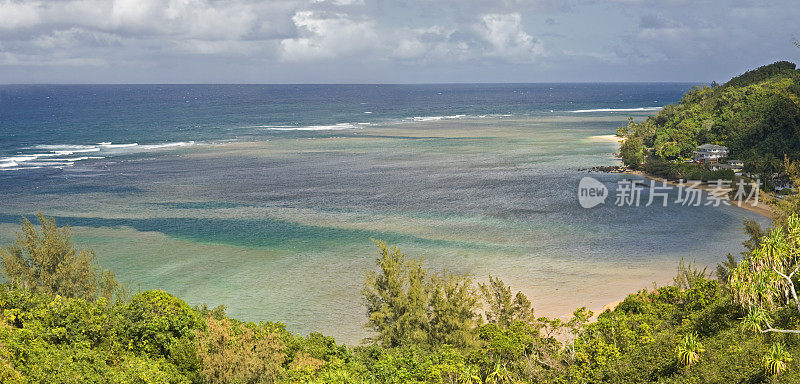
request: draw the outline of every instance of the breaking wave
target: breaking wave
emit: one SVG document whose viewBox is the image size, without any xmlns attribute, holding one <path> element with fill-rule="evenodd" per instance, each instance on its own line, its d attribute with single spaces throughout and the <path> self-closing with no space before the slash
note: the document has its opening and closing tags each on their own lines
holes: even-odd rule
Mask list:
<svg viewBox="0 0 800 384">
<path fill-rule="evenodd" d="M 22 149 L 20 154 L 4 157 L 0 157 L 0 171 L 6 171 L 26 169 L 53 168 L 61 168 L 71 166 L 78 162 L 93 159 L 101 159 L 106 157 L 146 152 L 195 145 L 195 141 L 142 145 L 135 143 L 128 143 L 116 144 L 109 142 L 103 142 L 93 145 L 62 144 L 56 145 L 52 144 L 36 145 Z"/>
</svg>

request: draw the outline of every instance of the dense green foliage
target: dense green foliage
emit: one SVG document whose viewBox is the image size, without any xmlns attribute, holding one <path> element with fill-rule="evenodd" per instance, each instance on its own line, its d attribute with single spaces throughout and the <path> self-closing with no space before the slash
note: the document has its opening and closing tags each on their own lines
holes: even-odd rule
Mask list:
<svg viewBox="0 0 800 384">
<path fill-rule="evenodd" d="M 627 138 L 620 148 L 620 155 L 627 166 L 638 168 L 643 165 L 663 176 L 690 178 L 698 177 L 686 172 L 699 172 L 692 169 L 698 167 L 681 164 L 691 158 L 696 147 L 703 144 L 726 145 L 730 150 L 729 157 L 745 161 L 745 170 L 763 176 L 761 180 L 769 180 L 773 173 L 782 171 L 784 155 L 793 160 L 800 158 L 800 71 L 795 69 L 795 64 L 783 61 L 761 67 L 734 78 L 722 86 L 696 87 L 686 94 L 679 103 L 668 105 L 657 114 L 639 123 L 630 121 L 628 125 L 619 128 L 618 134 Z"/>
<path fill-rule="evenodd" d="M 785 61 L 780 61 L 769 65 L 763 66 L 745 73 L 739 76 L 733 78 L 723 85 L 722 87 L 742 87 L 763 82 L 764 81 L 781 74 L 794 70 L 796 66 L 792 63 Z"/>
<path fill-rule="evenodd" d="M 69 297 L 12 282 L 0 286 L 0 383 L 520 383 L 570 383 L 797 382 L 800 374 L 792 358 L 800 353 L 799 335 L 774 331 L 800 329 L 800 312 L 795 299 L 782 293 L 797 284 L 797 277 L 781 283 L 779 275 L 748 270 L 765 258 L 781 263 L 778 272 L 795 269 L 800 218 L 790 214 L 767 232 L 749 221 L 743 261 L 730 260 L 718 267 L 718 272 L 731 277 L 730 282 L 714 280 L 691 263 L 681 263 L 674 284 L 630 295 L 614 309 L 604 311 L 592 322 L 593 313 L 579 308 L 568 321 L 535 317 L 529 299 L 492 276 L 486 284 L 473 285 L 467 277 L 430 272 L 422 263 L 379 241 L 378 270 L 366 279 L 364 293 L 368 311 L 368 326 L 375 330 L 374 342 L 350 348 L 316 333 L 304 337 L 289 333 L 281 323 L 247 323 L 226 317 L 223 308 L 192 307 L 164 291 L 144 291 L 130 297 Z M 55 238 L 63 240 L 66 232 L 45 230 L 40 240 L 49 244 Z M 750 286 L 744 288 L 741 276 L 755 276 Z M 757 290 L 780 284 L 759 294 Z"/>
</svg>

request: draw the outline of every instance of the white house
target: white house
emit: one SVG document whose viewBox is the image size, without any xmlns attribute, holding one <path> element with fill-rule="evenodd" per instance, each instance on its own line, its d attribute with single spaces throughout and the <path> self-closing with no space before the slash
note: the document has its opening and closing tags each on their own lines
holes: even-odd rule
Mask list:
<svg viewBox="0 0 800 384">
<path fill-rule="evenodd" d="M 729 160 L 728 159 L 727 164 L 734 168 L 742 169 L 744 165 L 743 161 L 739 160 Z"/>
<path fill-rule="evenodd" d="M 722 158 L 726 158 L 729 152 L 727 147 L 719 145 L 707 144 L 703 144 L 705 145 L 698 146 L 696 151 L 694 151 L 694 155 L 693 160 L 699 162 L 715 162 Z"/>
<path fill-rule="evenodd" d="M 733 171 L 736 176 L 741 176 L 743 168 L 743 162 L 739 160 L 730 160 L 725 164 L 712 161 L 708 164 L 708 169 L 713 171 L 720 170 L 725 170 L 729 169 Z"/>
</svg>

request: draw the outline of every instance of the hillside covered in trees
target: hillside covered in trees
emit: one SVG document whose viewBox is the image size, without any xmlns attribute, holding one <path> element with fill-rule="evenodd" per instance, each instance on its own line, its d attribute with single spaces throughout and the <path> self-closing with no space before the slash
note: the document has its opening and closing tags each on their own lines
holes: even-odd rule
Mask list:
<svg viewBox="0 0 800 384">
<path fill-rule="evenodd" d="M 730 150 L 729 158 L 743 161 L 747 172 L 762 176 L 783 172 L 784 157 L 794 160 L 800 159 L 800 73 L 792 62 L 780 61 L 747 72 L 721 85 L 696 87 L 686 94 L 679 103 L 665 106 L 663 110 L 639 123 L 630 121 L 628 125 L 620 128 L 618 134 L 626 138 L 619 151 L 625 165 L 634 168 L 643 168 L 663 176 L 679 178 L 691 168 L 683 164 L 685 160 L 690 159 L 697 146 L 704 144 L 726 145 Z M 760 177 L 767 181 L 772 177 Z"/>
</svg>

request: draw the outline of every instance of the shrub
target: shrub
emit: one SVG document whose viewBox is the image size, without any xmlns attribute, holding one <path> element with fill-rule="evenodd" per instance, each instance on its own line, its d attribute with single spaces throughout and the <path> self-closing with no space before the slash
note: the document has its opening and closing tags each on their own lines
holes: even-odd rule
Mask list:
<svg viewBox="0 0 800 384">
<path fill-rule="evenodd" d="M 158 289 L 137 294 L 123 311 L 124 318 L 122 326 L 123 330 L 123 341 L 127 341 L 129 349 L 155 357 L 172 358 L 176 363 L 194 365 L 191 361 L 179 361 L 183 358 L 190 358 L 195 354 L 184 349 L 192 347 L 191 341 L 195 330 L 203 329 L 203 322 L 199 315 L 194 311 L 182 300 Z"/>
<path fill-rule="evenodd" d="M 202 374 L 206 382 L 210 384 L 239 383 L 247 384 L 252 383 L 273 383 L 277 382 L 284 360 L 284 346 L 277 334 L 265 330 L 251 324 L 234 324 L 226 318 L 218 320 L 213 317 L 207 317 L 207 330 L 198 334 L 196 340 L 196 346 L 199 357 L 202 362 Z M 318 368 L 319 364 L 316 359 L 309 357 L 304 359 L 301 354 L 295 361 L 297 366 L 312 364 Z"/>
</svg>

